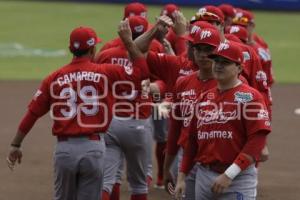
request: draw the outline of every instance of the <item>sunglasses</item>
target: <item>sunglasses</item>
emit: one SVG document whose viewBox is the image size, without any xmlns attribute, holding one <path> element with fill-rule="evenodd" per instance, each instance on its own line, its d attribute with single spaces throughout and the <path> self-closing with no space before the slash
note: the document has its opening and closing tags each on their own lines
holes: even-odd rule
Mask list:
<svg viewBox="0 0 300 200">
<path fill-rule="evenodd" d="M 246 17 L 236 17 L 234 18 L 233 19 L 233 23 L 236 24 L 240 24 L 246 26 L 250 23 L 250 20 Z"/>
<path fill-rule="evenodd" d="M 213 13 L 209 12 L 199 13 L 200 12 L 196 13 L 194 17 L 193 16 L 192 20 L 197 21 L 201 20 L 204 21 L 215 21 L 220 23 L 221 21 L 220 17 L 217 15 Z"/>
</svg>

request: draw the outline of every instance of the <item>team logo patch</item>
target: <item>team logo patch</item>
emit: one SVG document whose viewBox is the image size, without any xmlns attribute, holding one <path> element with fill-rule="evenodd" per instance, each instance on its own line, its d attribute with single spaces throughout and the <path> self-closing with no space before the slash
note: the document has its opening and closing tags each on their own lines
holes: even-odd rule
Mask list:
<svg viewBox="0 0 300 200">
<path fill-rule="evenodd" d="M 200 38 L 201 40 L 207 38 L 211 37 L 212 34 L 211 31 L 209 31 L 203 30 L 201 33 Z"/>
<path fill-rule="evenodd" d="M 266 62 L 270 61 L 271 60 L 271 56 L 266 50 L 262 48 L 258 48 L 258 53 L 261 58 L 262 59 Z"/>
<path fill-rule="evenodd" d="M 217 51 L 219 52 L 227 49 L 230 47 L 228 43 L 224 42 L 225 43 L 221 43 L 218 47 Z"/>
<path fill-rule="evenodd" d="M 191 34 L 195 34 L 197 32 L 201 30 L 201 28 L 197 26 L 193 26 L 190 32 Z"/>
<path fill-rule="evenodd" d="M 207 12 L 206 8 L 201 8 L 198 10 L 198 14 L 202 15 Z"/>
<path fill-rule="evenodd" d="M 269 115 L 267 110 L 261 109 L 257 115 L 258 119 L 267 120 L 269 120 Z"/>
<path fill-rule="evenodd" d="M 78 49 L 80 47 L 80 43 L 78 42 L 74 42 L 73 44 L 74 48 Z"/>
<path fill-rule="evenodd" d="M 234 94 L 235 98 L 234 100 L 235 102 L 244 103 L 251 102 L 253 100 L 253 96 L 252 93 L 237 92 Z"/>
<path fill-rule="evenodd" d="M 137 33 L 139 33 L 143 32 L 144 28 L 144 26 L 142 25 L 138 25 L 140 26 L 135 26 L 134 29 Z"/>
<path fill-rule="evenodd" d="M 246 51 L 242 52 L 243 54 L 244 62 L 248 60 L 250 60 L 250 54 L 247 52 Z"/>
<path fill-rule="evenodd" d="M 237 26 L 233 26 L 231 27 L 229 33 L 230 31 L 230 34 L 239 32 L 240 30 L 241 29 Z"/>
<path fill-rule="evenodd" d="M 96 45 L 95 44 L 95 39 L 94 38 L 90 38 L 86 43 L 90 46 Z"/>
<path fill-rule="evenodd" d="M 261 70 L 259 71 L 257 71 L 256 76 L 256 80 L 259 81 L 267 81 L 267 76 L 265 72 Z"/>
<path fill-rule="evenodd" d="M 133 71 L 133 68 L 130 64 L 130 66 L 124 66 L 125 71 L 128 75 L 132 75 Z"/>
<path fill-rule="evenodd" d="M 270 125 L 271 127 L 271 125 L 270 121 L 265 121 L 265 125 L 269 127 Z"/>
<path fill-rule="evenodd" d="M 147 14 L 146 12 L 141 12 L 140 15 L 141 17 L 146 18 Z"/>
</svg>

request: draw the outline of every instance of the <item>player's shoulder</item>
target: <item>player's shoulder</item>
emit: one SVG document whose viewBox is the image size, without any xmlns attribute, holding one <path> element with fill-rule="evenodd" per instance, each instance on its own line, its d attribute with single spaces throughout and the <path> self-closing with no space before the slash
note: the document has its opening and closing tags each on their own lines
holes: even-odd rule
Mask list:
<svg viewBox="0 0 300 200">
<path fill-rule="evenodd" d="M 196 80 L 198 77 L 199 71 L 194 71 L 196 72 L 192 72 L 192 73 L 185 76 L 179 76 L 176 82 L 177 85 L 187 84 L 192 81 Z"/>
<path fill-rule="evenodd" d="M 252 87 L 247 84 L 243 83 L 241 85 L 234 90 L 234 100 L 239 102 L 242 103 L 246 103 L 255 101 L 259 101 L 263 99 L 263 97 L 259 91 Z"/>
</svg>

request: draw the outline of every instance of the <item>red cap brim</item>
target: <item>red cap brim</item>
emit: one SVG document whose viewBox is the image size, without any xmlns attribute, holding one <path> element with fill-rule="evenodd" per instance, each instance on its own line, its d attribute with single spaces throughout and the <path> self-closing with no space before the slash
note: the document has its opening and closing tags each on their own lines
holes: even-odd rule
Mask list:
<svg viewBox="0 0 300 200">
<path fill-rule="evenodd" d="M 98 37 L 96 39 L 96 44 L 98 44 L 98 43 L 102 42 L 102 39 Z"/>
</svg>

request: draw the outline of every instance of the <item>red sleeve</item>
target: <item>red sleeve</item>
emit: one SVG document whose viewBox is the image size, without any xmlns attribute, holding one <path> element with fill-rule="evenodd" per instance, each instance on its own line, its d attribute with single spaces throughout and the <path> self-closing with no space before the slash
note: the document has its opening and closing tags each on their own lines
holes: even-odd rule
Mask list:
<svg viewBox="0 0 300 200">
<path fill-rule="evenodd" d="M 197 140 L 196 135 L 196 129 L 195 131 L 193 127 L 196 127 L 197 119 L 198 118 L 194 117 L 191 122 L 189 134 L 189 138 L 188 139 L 185 147 L 184 147 L 182 163 L 181 164 L 180 171 L 186 174 L 187 175 L 194 165 L 194 160 L 196 156 L 198 148 Z"/>
<path fill-rule="evenodd" d="M 169 122 L 170 124 L 168 132 L 167 149 L 168 156 L 169 155 L 176 155 L 178 151 L 179 148 L 178 141 L 179 140 L 182 127 L 182 121 L 178 119 L 174 119 L 180 117 L 181 117 L 179 104 L 180 102 L 177 95 L 178 93 L 178 79 L 174 89 L 174 93 L 173 102 L 170 119 Z"/>
<path fill-rule="evenodd" d="M 20 132 L 24 134 L 25 135 L 29 132 L 37 120 L 38 118 L 38 116 L 37 116 L 29 110 L 28 110 L 26 114 L 24 116 L 22 120 L 19 125 L 19 128 Z"/>
<path fill-rule="evenodd" d="M 159 41 L 154 39 L 151 43 L 149 49 L 149 51 L 152 51 L 158 53 L 164 53 L 165 51 L 164 47 L 163 46 Z"/>
<path fill-rule="evenodd" d="M 185 54 L 187 49 L 186 43 L 186 39 L 185 39 L 182 37 L 178 37 L 175 32 L 174 32 L 172 28 L 170 28 L 170 29 L 167 35 L 166 34 L 166 39 L 171 43 L 172 47 L 175 52 L 176 55 L 180 56 Z"/>
<path fill-rule="evenodd" d="M 50 107 L 51 96 L 50 87 L 51 81 L 50 83 L 50 79 L 48 76 L 42 83 L 40 87 L 36 92 L 33 98 L 28 106 L 28 108 L 32 113 L 38 117 L 40 117 L 47 113 L 49 111 Z"/>
<path fill-rule="evenodd" d="M 243 118 L 248 137 L 258 132 L 264 132 L 267 134 L 272 131 L 271 130 L 271 123 L 269 118 L 269 114 L 264 101 L 261 95 L 257 93 L 256 93 L 253 101 L 244 104 L 243 111 Z"/>
<path fill-rule="evenodd" d="M 265 145 L 266 145 L 267 135 L 265 131 L 260 131 L 256 133 L 249 136 L 245 145 L 241 152 L 251 156 L 251 157 L 255 159 L 256 162 L 259 161 L 261 153 Z"/>
<path fill-rule="evenodd" d="M 150 73 L 154 74 L 155 77 L 156 75 L 160 79 L 166 82 L 167 82 L 174 79 L 174 84 L 178 77 L 178 73 L 180 69 L 180 63 L 181 65 L 180 57 L 167 55 L 160 53 L 149 52 L 147 57 L 147 61 Z"/>
</svg>

